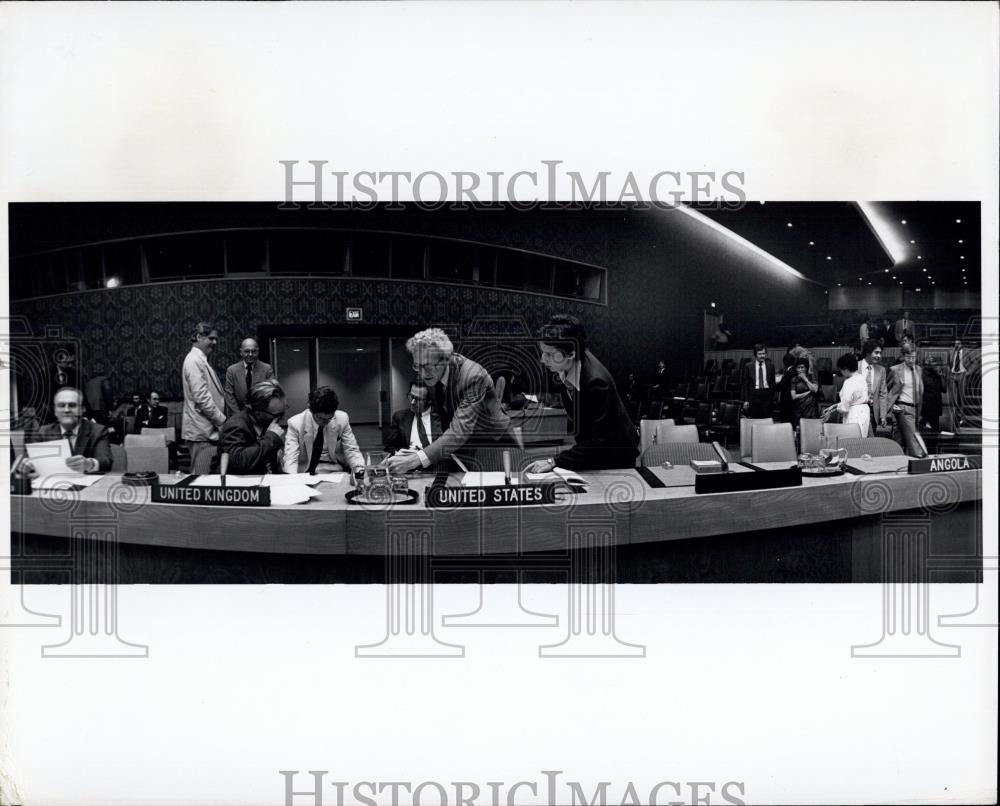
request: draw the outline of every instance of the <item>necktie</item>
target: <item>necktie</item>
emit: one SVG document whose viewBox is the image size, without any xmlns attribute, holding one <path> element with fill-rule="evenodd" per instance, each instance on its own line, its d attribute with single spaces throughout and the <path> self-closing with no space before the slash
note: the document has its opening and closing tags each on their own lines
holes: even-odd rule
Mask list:
<svg viewBox="0 0 1000 806">
<path fill-rule="evenodd" d="M 71 453 L 75 448 L 74 442 L 73 435 L 71 431 L 64 431 L 63 436 L 68 442 L 71 448 Z"/>
<path fill-rule="evenodd" d="M 324 434 L 325 428 L 318 428 L 316 436 L 313 443 L 310 460 L 307 472 L 311 475 L 314 474 L 319 463 L 324 445 Z"/>
<path fill-rule="evenodd" d="M 872 365 L 868 364 L 866 371 L 866 377 L 867 389 L 869 398 L 869 402 L 871 402 L 872 392 Z"/>
<path fill-rule="evenodd" d="M 421 414 L 415 415 L 417 422 L 418 436 L 420 440 L 420 447 L 422 448 L 427 447 L 430 443 L 423 421 L 423 415 Z"/>
<path fill-rule="evenodd" d="M 447 430 L 450 425 L 451 419 L 450 413 L 447 410 L 445 402 L 445 393 L 443 384 L 439 382 L 435 387 L 435 406 L 441 418 L 443 429 Z"/>
<path fill-rule="evenodd" d="M 953 372 L 958 372 L 960 369 L 960 354 L 957 350 L 954 354 L 953 368 Z"/>
<path fill-rule="evenodd" d="M 920 408 L 920 400 L 919 389 L 917 385 L 917 379 L 914 367 L 911 365 L 909 369 L 913 391 L 913 402 L 914 408 Z"/>
<path fill-rule="evenodd" d="M 252 365 L 246 365 L 246 388 L 248 394 L 253 384 Z"/>
<path fill-rule="evenodd" d="M 763 362 L 758 362 L 758 380 L 757 389 L 763 389 L 765 384 L 764 377 L 764 367 Z"/>
</svg>

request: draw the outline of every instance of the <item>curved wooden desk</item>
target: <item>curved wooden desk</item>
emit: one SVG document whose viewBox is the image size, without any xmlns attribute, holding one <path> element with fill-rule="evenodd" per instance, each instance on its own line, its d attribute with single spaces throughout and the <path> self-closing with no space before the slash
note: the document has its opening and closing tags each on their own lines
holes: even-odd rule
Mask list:
<svg viewBox="0 0 1000 806">
<path fill-rule="evenodd" d="M 562 496 L 559 505 L 483 509 L 429 510 L 421 503 L 431 477 L 414 478 L 410 486 L 422 492 L 419 505 L 376 508 L 349 505 L 343 496 L 350 489 L 345 478 L 341 484 L 321 483 L 316 487 L 322 496 L 303 505 L 262 508 L 229 508 L 149 503 L 149 489 L 126 487 L 112 474 L 84 490 L 51 498 L 37 494 L 11 497 L 11 532 L 66 537 L 71 529 L 114 522 L 119 543 L 189 549 L 302 555 L 381 555 L 387 552 L 387 533 L 410 524 L 433 533 L 425 551 L 435 556 L 478 556 L 566 550 L 568 529 L 604 529 L 618 547 L 791 528 L 877 517 L 881 514 L 914 510 L 945 516 L 961 504 L 981 500 L 981 470 L 915 476 L 887 474 L 804 479 L 801 487 L 696 496 L 691 485 L 652 489 L 633 469 L 587 473 L 587 493 Z M 690 472 L 681 468 L 655 471 L 669 482 L 671 473 Z"/>
</svg>

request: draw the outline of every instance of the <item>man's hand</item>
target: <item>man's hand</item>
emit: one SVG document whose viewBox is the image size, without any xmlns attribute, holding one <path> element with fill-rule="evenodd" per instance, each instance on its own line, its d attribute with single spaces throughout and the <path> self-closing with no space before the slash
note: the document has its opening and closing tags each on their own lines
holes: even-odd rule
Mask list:
<svg viewBox="0 0 1000 806">
<path fill-rule="evenodd" d="M 884 427 L 883 428 L 887 426 L 887 422 L 885 418 L 880 419 L 880 427 Z"/>
<path fill-rule="evenodd" d="M 747 402 L 743 402 L 742 407 L 743 410 L 747 410 L 749 406 L 749 403 Z"/>
<path fill-rule="evenodd" d="M 273 421 L 268 427 L 267 431 L 275 434 L 283 439 L 285 435 L 285 429 L 281 427 L 278 423 L 278 421 Z"/>
<path fill-rule="evenodd" d="M 390 474 L 395 475 L 402 475 L 415 470 L 421 467 L 420 457 L 416 454 L 402 456 L 397 454 L 387 459 L 386 463 L 389 469 Z"/>
<path fill-rule="evenodd" d="M 81 456 L 74 455 L 69 457 L 65 461 L 67 467 L 75 472 L 81 473 L 85 473 L 92 469 L 96 460 Z"/>
</svg>

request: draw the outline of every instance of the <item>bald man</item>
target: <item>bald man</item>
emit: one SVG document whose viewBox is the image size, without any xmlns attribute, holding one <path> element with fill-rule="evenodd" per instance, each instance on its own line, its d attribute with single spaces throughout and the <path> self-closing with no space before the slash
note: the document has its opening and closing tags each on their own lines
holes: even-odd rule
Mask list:
<svg viewBox="0 0 1000 806">
<path fill-rule="evenodd" d="M 272 367 L 268 364 L 258 360 L 259 350 L 258 344 L 253 338 L 245 338 L 240 346 L 241 361 L 233 364 L 227 368 L 224 387 L 224 393 L 227 415 L 231 416 L 243 410 L 246 405 L 248 389 L 264 380 L 272 379 L 276 376 Z"/>
</svg>

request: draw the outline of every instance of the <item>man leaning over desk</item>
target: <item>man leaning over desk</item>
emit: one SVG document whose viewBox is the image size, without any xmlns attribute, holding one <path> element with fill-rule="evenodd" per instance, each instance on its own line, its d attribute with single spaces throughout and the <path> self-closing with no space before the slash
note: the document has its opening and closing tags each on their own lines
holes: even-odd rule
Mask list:
<svg viewBox="0 0 1000 806">
<path fill-rule="evenodd" d="M 284 444 L 283 466 L 286 473 L 307 473 L 311 474 L 344 471 L 354 472 L 364 467 L 365 462 L 350 424 L 348 413 L 339 410 L 339 399 L 335 391 L 326 385 L 310 391 L 307 410 L 290 417 Z"/>
<path fill-rule="evenodd" d="M 427 447 L 414 454 L 392 456 L 387 460 L 391 473 L 405 473 L 422 468 L 429 468 L 461 451 L 479 448 L 516 448 L 517 444 L 511 432 L 509 417 L 503 412 L 491 377 L 481 365 L 455 352 L 450 337 L 437 327 L 416 333 L 405 345 L 412 357 L 412 367 L 422 382 L 431 392 L 431 406 L 440 417 L 443 433 Z"/>
</svg>

